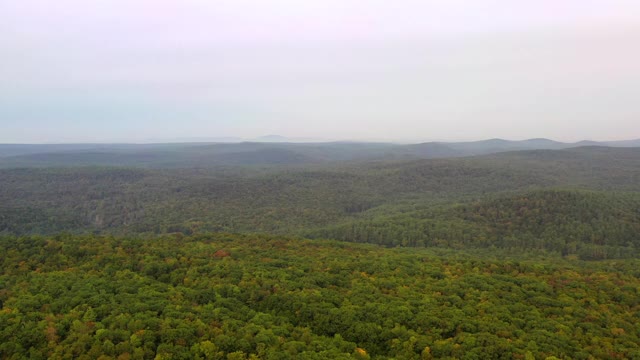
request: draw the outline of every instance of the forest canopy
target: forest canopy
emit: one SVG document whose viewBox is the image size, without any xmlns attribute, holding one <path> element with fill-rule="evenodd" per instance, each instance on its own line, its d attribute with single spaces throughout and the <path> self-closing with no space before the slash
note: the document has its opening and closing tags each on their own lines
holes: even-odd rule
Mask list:
<svg viewBox="0 0 640 360">
<path fill-rule="evenodd" d="M 521 254 L 498 251 L 462 251 L 427 249 L 388 249 L 367 245 L 255 235 L 210 234 L 191 237 L 176 235 L 150 239 L 88 236 L 24 237 L 4 237 L 0 239 L 1 265 L 0 353 L 5 358 L 65 358 L 198 359 L 316 359 L 339 358 L 414 359 L 447 358 L 486 359 L 573 358 L 638 358 L 640 269 L 638 260 L 591 262 L 564 259 L 542 252 Z"/>
<path fill-rule="evenodd" d="M 638 240 L 640 211 L 640 154 L 637 148 L 608 148 L 586 147 L 559 151 L 538 150 L 503 153 L 481 157 L 431 160 L 342 162 L 338 164 L 264 167 L 245 166 L 209 168 L 157 169 L 111 167 L 25 168 L 0 170 L 0 235 L 54 234 L 64 231 L 77 234 L 89 233 L 113 235 L 182 233 L 188 235 L 206 232 L 266 233 L 373 243 L 389 246 L 432 246 L 454 248 L 485 247 L 543 249 L 592 260 L 636 256 L 640 245 Z"/>
</svg>

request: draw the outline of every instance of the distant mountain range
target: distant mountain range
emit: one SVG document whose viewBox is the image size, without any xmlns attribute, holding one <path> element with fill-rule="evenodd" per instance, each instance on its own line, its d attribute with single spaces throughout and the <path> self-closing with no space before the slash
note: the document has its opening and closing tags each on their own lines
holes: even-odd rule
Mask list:
<svg viewBox="0 0 640 360">
<path fill-rule="evenodd" d="M 253 138 L 246 138 L 230 136 L 226 137 L 187 137 L 164 139 L 160 138 L 148 139 L 145 143 L 230 143 L 253 142 L 280 142 L 303 143 L 309 142 L 313 143 L 328 142 L 331 140 L 317 138 L 301 137 L 294 137 L 292 138 L 274 134 L 267 135 Z"/>
<path fill-rule="evenodd" d="M 0 167 L 90 166 L 197 167 L 251 165 L 290 165 L 357 161 L 430 159 L 474 156 L 522 150 L 559 150 L 587 146 L 618 147 L 640 147 L 640 139 L 634 140 L 605 142 L 585 141 L 566 143 L 545 139 L 531 139 L 519 141 L 496 139 L 468 142 L 428 142 L 416 144 L 369 143 L 365 142 L 297 142 L 291 139 L 276 135 L 268 135 L 249 142 L 200 142 L 141 144 L 0 144 Z"/>
</svg>

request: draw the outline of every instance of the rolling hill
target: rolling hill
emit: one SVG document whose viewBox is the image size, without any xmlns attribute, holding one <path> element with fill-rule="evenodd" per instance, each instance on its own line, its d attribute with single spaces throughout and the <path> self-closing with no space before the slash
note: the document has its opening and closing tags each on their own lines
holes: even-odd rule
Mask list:
<svg viewBox="0 0 640 360">
<path fill-rule="evenodd" d="M 303 163 L 312 164 L 333 164 L 341 162 L 429 159 L 474 156 L 521 150 L 555 150 L 585 146 L 630 147 L 639 143 L 637 140 L 605 143 L 585 142 L 573 143 L 562 143 L 546 139 L 533 139 L 521 141 L 511 141 L 499 139 L 481 141 L 452 143 L 432 142 L 417 144 L 364 143 L 344 142 L 316 143 L 256 142 L 230 143 L 184 143 L 162 144 L 94 144 L 59 145 L 20 145 L 0 144 L 0 168 L 30 167 L 110 166 L 128 166 L 154 168 L 185 168 L 247 165 L 252 166 L 295 165 Z"/>
<path fill-rule="evenodd" d="M 395 245 L 529 247 L 529 243 L 507 242 L 507 238 L 537 238 L 536 247 L 561 252 L 576 233 L 553 229 L 544 221 L 544 229 L 560 234 L 556 239 L 562 246 L 545 244 L 537 232 L 526 232 L 526 222 L 511 221 L 519 225 L 513 228 L 489 230 L 487 224 L 471 222 L 448 207 L 479 201 L 490 208 L 497 197 L 547 196 L 528 192 L 583 189 L 602 192 L 602 204 L 617 204 L 619 191 L 632 200 L 640 189 L 640 148 L 583 147 L 560 150 L 517 151 L 467 158 L 351 162 L 310 165 L 311 160 L 286 150 L 269 151 L 259 148 L 265 144 L 250 144 L 243 153 L 229 152 L 225 154 L 228 163 L 237 156 L 236 165 L 261 157 L 272 162 L 287 158 L 286 167 L 256 168 L 239 166 L 170 169 L 102 167 L 30 168 L 0 170 L 0 231 L 9 234 L 54 233 L 59 231 L 113 233 L 159 233 L 172 232 L 195 233 L 211 231 L 256 232 L 305 235 Z M 449 226 L 448 241 L 435 241 L 433 236 L 406 240 L 402 235 L 408 226 L 417 226 L 434 216 L 439 226 Z M 610 237 L 605 243 L 596 245 L 627 246 L 628 241 L 640 246 L 636 238 L 623 237 L 611 226 L 604 223 L 590 224 L 588 217 L 576 217 L 570 222 L 607 229 L 601 236 Z M 579 191 L 577 196 L 559 197 L 534 211 L 556 214 L 549 209 L 565 209 L 573 216 L 585 202 Z M 638 219 L 617 217 L 618 207 L 601 206 L 597 218 L 616 219 L 632 224 L 622 232 L 627 236 Z M 387 229 L 374 236 L 350 238 L 344 224 Z M 405 214 L 421 214 L 415 209 L 425 209 L 427 215 L 414 215 L 415 223 L 405 221 Z"/>
<path fill-rule="evenodd" d="M 353 242 L 374 243 L 387 246 L 436 246 L 462 249 L 491 247 L 495 248 L 554 251 L 566 255 L 575 254 L 586 260 L 611 258 L 636 257 L 640 254 L 640 193 L 617 193 L 552 189 L 506 194 L 459 203 L 428 207 L 414 205 L 412 209 L 405 207 L 384 206 L 363 217 L 326 228 L 307 232 L 305 236 L 313 238 L 327 238 Z"/>
</svg>

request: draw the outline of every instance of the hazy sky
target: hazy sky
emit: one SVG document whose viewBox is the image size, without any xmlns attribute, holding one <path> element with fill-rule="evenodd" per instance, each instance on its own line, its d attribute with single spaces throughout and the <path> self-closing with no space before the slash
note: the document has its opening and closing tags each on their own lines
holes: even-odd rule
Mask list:
<svg viewBox="0 0 640 360">
<path fill-rule="evenodd" d="M 562 140 L 598 139 L 605 140 L 640 138 L 640 1 L 636 0 L 277 0 L 0 0 L 0 142 L 49 142 L 140 141 L 194 137 L 278 135 L 340 139 L 452 140 L 500 137 L 512 139 L 547 137 Z"/>
</svg>

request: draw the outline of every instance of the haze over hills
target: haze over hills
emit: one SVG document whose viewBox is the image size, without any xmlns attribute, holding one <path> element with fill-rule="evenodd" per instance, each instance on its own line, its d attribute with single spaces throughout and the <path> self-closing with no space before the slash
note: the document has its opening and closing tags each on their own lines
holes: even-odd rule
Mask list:
<svg viewBox="0 0 640 360">
<path fill-rule="evenodd" d="M 291 142 L 295 143 L 314 142 L 329 142 L 333 140 L 307 137 L 287 137 L 275 134 L 266 135 L 257 137 L 248 137 L 230 136 L 214 137 L 216 136 L 209 137 L 205 136 L 197 137 L 163 138 L 148 139 L 145 143 L 222 143 L 230 143 L 253 142 Z"/>
<path fill-rule="evenodd" d="M 182 167 L 201 167 L 247 165 L 273 165 L 318 164 L 347 161 L 377 160 L 426 159 L 473 156 L 520 150 L 550 149 L 554 150 L 585 146 L 640 147 L 640 140 L 605 142 L 582 141 L 575 143 L 564 143 L 546 139 L 533 139 L 518 141 L 497 139 L 469 142 L 430 142 L 415 144 L 371 143 L 361 142 L 287 142 L 292 140 L 277 136 L 265 136 L 262 141 L 230 143 L 191 143 L 124 144 L 0 144 L 0 167 L 61 166 L 88 165 L 111 166 Z"/>
</svg>

